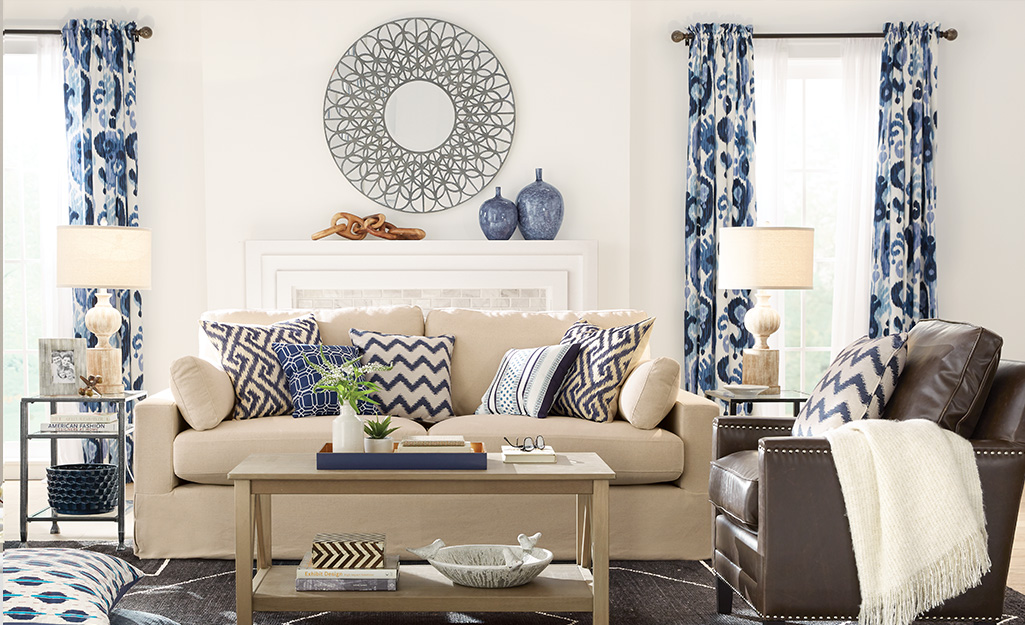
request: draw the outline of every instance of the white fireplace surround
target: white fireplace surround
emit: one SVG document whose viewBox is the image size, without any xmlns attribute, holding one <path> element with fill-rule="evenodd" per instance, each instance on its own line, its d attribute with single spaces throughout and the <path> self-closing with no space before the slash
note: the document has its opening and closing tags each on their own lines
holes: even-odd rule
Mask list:
<svg viewBox="0 0 1025 625">
<path fill-rule="evenodd" d="M 597 241 L 376 241 L 324 240 L 320 241 L 247 241 L 245 245 L 246 263 L 246 307 L 264 309 L 313 308 L 407 304 L 424 308 L 461 307 L 502 310 L 584 310 L 597 308 Z"/>
</svg>

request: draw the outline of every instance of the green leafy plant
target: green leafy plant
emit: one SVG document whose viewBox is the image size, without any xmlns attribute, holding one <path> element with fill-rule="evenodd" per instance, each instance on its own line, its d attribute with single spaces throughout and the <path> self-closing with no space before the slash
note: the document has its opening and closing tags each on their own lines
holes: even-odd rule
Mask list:
<svg viewBox="0 0 1025 625">
<path fill-rule="evenodd" d="M 380 390 L 379 384 L 366 380 L 366 374 L 373 372 L 386 371 L 393 369 L 391 365 L 370 364 L 359 365 L 360 356 L 337 365 L 328 360 L 321 345 L 320 349 L 322 365 L 314 363 L 304 356 L 307 364 L 321 375 L 320 380 L 315 384 L 315 388 L 325 390 L 332 390 L 336 392 L 340 402 L 347 403 L 356 411 L 358 402 L 365 402 L 375 404 L 380 403 L 371 398 L 371 394 Z"/>
<path fill-rule="evenodd" d="M 387 416 L 383 420 L 377 419 L 371 420 L 369 419 L 365 421 L 363 427 L 364 431 L 370 439 L 384 439 L 393 432 L 399 429 L 399 427 L 389 427 L 391 423 L 391 416 Z"/>
</svg>

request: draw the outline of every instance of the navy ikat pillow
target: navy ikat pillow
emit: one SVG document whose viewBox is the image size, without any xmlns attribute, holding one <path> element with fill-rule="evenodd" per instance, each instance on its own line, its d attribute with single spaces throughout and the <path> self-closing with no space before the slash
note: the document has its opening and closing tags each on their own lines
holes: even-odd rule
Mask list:
<svg viewBox="0 0 1025 625">
<path fill-rule="evenodd" d="M 26 549 L 7 549 L 2 553 L 3 569 L 3 622 L 48 625 L 56 623 L 82 623 L 90 625 L 108 625 L 110 611 L 130 587 L 143 577 L 143 573 L 135 567 L 115 557 L 85 550 L 57 548 Z"/>
<path fill-rule="evenodd" d="M 322 390 L 314 388 L 321 376 L 307 361 L 317 365 L 323 365 L 325 357 L 328 362 L 340 366 L 353 359 L 359 359 L 362 355 L 361 349 L 352 346 L 273 343 L 272 349 L 280 362 L 287 378 L 292 398 L 294 418 L 339 414 L 339 401 L 337 393 L 332 390 Z M 379 415 L 378 405 L 370 402 L 357 402 L 357 413 L 361 415 Z M 323 359 L 321 353 L 323 347 Z"/>
</svg>

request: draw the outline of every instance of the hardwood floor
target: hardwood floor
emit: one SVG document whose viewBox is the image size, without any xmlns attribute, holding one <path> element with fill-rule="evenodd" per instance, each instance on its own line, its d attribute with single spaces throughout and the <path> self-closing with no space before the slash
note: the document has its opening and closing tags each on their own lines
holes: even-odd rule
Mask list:
<svg viewBox="0 0 1025 625">
<path fill-rule="evenodd" d="M 116 524 L 107 522 L 93 523 L 82 523 L 67 523 L 61 526 L 61 534 L 55 535 L 49 534 L 49 525 L 45 523 L 29 523 L 29 540 L 116 540 Z M 1025 594 L 1025 497 L 1023 501 L 1019 513 L 1008 579 L 1008 586 Z M 6 481 L 4 485 L 4 505 L 3 512 L 4 540 L 18 540 L 18 481 Z M 30 484 L 29 495 L 29 509 L 35 510 L 45 505 L 46 492 L 43 482 L 33 480 Z M 130 507 L 126 520 L 126 539 L 132 537 L 133 527 L 133 515 Z M 126 494 L 131 500 L 134 485 L 129 484 Z"/>
</svg>

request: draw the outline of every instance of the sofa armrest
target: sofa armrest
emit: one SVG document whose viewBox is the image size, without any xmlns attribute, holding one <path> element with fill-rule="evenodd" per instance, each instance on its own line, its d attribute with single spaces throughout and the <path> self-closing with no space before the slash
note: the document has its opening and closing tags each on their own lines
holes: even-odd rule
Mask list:
<svg viewBox="0 0 1025 625">
<path fill-rule="evenodd" d="M 173 472 L 173 442 L 178 433 L 189 427 L 182 417 L 169 389 L 149 397 L 138 404 L 135 410 L 134 464 L 135 472 L 135 492 L 141 494 L 156 494 L 169 493 L 180 481 Z"/>
<path fill-rule="evenodd" d="M 777 417 L 721 416 L 714 421 L 713 428 L 713 459 L 719 459 L 738 451 L 753 450 L 758 449 L 758 442 L 761 438 L 770 437 L 789 436 L 792 430 L 794 418 L 790 417 Z"/>
<path fill-rule="evenodd" d="M 841 617 L 856 614 L 861 597 L 844 500 L 829 443 L 823 437 L 769 437 L 759 442 L 759 517 L 758 550 L 765 569 L 757 572 L 764 584 L 761 589 L 767 601 L 786 600 L 778 605 L 765 604 L 765 615 L 814 614 L 823 606 L 816 597 L 829 596 L 832 607 L 851 606 L 847 612 L 831 612 Z M 1013 539 L 1025 475 L 1025 445 L 998 441 L 972 441 L 982 486 L 992 568 L 981 586 L 945 603 L 943 611 L 960 609 L 960 604 L 977 605 L 979 600 L 990 605 L 999 605 L 1005 585 Z M 1001 596 L 980 598 L 985 593 L 997 593 Z M 793 567 L 795 558 L 803 563 L 801 567 Z"/>
<path fill-rule="evenodd" d="M 677 435 L 684 442 L 684 469 L 682 475 L 674 484 L 688 491 L 707 494 L 712 448 L 712 434 L 713 422 L 720 413 L 720 408 L 716 403 L 681 389 L 678 393 L 676 401 L 670 411 L 658 426 Z"/>
</svg>

